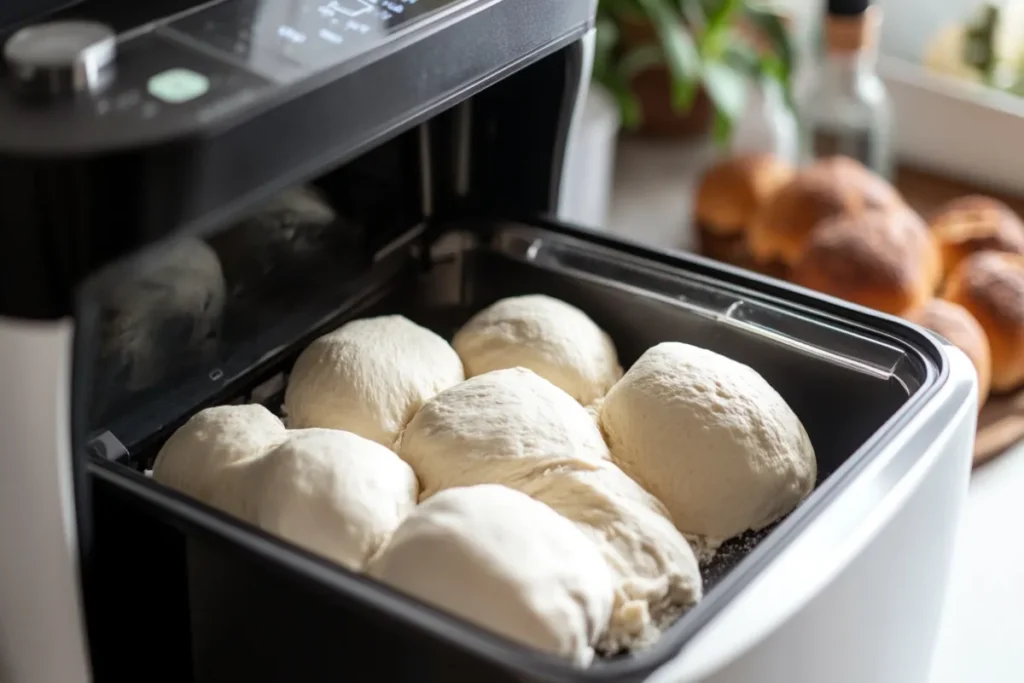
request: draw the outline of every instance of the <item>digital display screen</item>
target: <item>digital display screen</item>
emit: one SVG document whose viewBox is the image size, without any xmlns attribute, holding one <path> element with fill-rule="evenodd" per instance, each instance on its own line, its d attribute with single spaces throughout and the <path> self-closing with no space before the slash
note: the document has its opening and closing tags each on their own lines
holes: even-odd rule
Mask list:
<svg viewBox="0 0 1024 683">
<path fill-rule="evenodd" d="M 167 29 L 224 53 L 226 57 L 267 78 L 287 82 L 335 65 L 382 43 L 393 33 L 458 0 L 227 0 L 171 23 Z"/>
</svg>

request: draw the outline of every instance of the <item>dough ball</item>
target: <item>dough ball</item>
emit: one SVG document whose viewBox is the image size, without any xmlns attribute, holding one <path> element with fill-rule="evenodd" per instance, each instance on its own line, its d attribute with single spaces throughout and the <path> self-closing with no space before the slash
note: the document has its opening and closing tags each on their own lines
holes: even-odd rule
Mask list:
<svg viewBox="0 0 1024 683">
<path fill-rule="evenodd" d="M 101 328 L 103 360 L 108 367 L 105 374 L 117 380 L 122 390 L 137 391 L 151 387 L 179 371 L 206 360 L 215 348 L 226 298 L 226 286 L 220 262 L 215 252 L 201 240 L 184 238 L 164 245 L 110 274 L 101 286 L 100 302 L 103 308 Z"/>
<path fill-rule="evenodd" d="M 641 650 L 652 646 L 675 620 L 702 598 L 702 581 L 697 560 L 688 541 L 673 525 L 664 506 L 611 462 L 603 462 L 594 470 L 544 472 L 523 482 L 519 489 L 575 523 L 595 544 L 612 570 L 615 580 L 615 602 L 609 626 L 597 644 L 600 650 L 609 654 Z"/>
<path fill-rule="evenodd" d="M 571 660 L 584 667 L 594 658 L 594 644 L 607 623 L 612 605 L 612 576 L 594 545 L 573 525 L 546 506 L 504 486 L 477 486 L 447 490 L 421 505 L 397 530 L 389 546 L 370 564 L 369 573 L 401 591 L 519 643 Z"/>
<path fill-rule="evenodd" d="M 514 368 L 480 375 L 448 389 L 424 404 L 405 430 L 397 446 L 398 455 L 412 466 L 420 478 L 423 500 L 446 488 L 499 482 L 513 487 L 537 474 L 554 468 L 577 469 L 594 469 L 600 462 L 609 460 L 608 449 L 591 415 L 566 393 L 528 369 Z"/>
<path fill-rule="evenodd" d="M 572 521 L 593 540 L 615 573 L 615 616 L 600 642 L 603 650 L 639 649 L 654 642 L 660 629 L 700 597 L 701 584 L 694 555 L 685 538 L 671 525 L 665 507 L 610 462 L 608 450 L 592 415 L 569 395 L 527 369 L 517 368 L 480 375 L 439 394 L 422 408 L 407 428 L 399 444 L 399 455 L 413 466 L 422 483 L 424 500 L 445 489 L 483 484 L 501 484 L 527 494 L 548 505 Z"/>
<path fill-rule="evenodd" d="M 711 548 L 748 530 L 761 529 L 792 511 L 814 488 L 817 467 L 813 447 L 800 421 L 783 399 L 754 369 L 708 350 L 676 342 L 665 342 L 649 349 L 611 390 L 601 406 L 600 419 L 615 461 L 666 505 L 679 531 L 702 539 Z"/>
<path fill-rule="evenodd" d="M 230 290 L 234 295 L 259 290 L 268 277 L 285 277 L 299 269 L 310 268 L 310 258 L 316 258 L 322 267 L 324 259 L 338 260 L 339 255 L 352 250 L 352 235 L 358 232 L 343 219 L 339 218 L 326 199 L 315 187 L 293 186 L 279 193 L 238 222 L 210 237 L 210 243 L 220 256 Z"/>
<path fill-rule="evenodd" d="M 552 383 L 585 405 L 604 395 L 611 386 L 622 375 L 613 341 L 582 311 L 564 302 L 542 295 L 530 295 L 504 299 L 478 313 L 454 337 L 453 346 L 464 362 L 467 376 L 472 377 L 496 370 L 520 367 L 529 369 Z"/>
<path fill-rule="evenodd" d="M 412 469 L 395 454 L 381 445 L 348 432 L 324 429 L 291 430 L 285 441 L 246 468 L 245 485 L 257 498 L 253 522 L 261 528 L 353 570 L 362 570 L 369 559 L 381 548 L 416 505 L 418 484 Z"/>
<path fill-rule="evenodd" d="M 349 431 L 390 448 L 400 432 L 425 402 L 439 392 L 464 380 L 462 362 L 450 345 L 441 337 L 401 316 L 387 316 L 353 321 L 318 339 L 306 348 L 295 363 L 286 392 L 284 406 L 289 428 L 325 428 Z"/>
<path fill-rule="evenodd" d="M 253 500 L 247 488 L 239 483 L 238 477 L 229 474 L 261 456 L 285 439 L 286 431 L 281 421 L 261 404 L 218 406 L 205 409 L 195 415 L 172 435 L 160 450 L 153 467 L 153 479 L 210 505 L 251 522 L 253 514 Z"/>
</svg>

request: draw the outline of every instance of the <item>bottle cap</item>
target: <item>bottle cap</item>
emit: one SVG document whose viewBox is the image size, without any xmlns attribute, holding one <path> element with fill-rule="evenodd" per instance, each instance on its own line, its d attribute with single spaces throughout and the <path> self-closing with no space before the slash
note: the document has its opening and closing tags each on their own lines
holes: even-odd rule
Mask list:
<svg viewBox="0 0 1024 683">
<path fill-rule="evenodd" d="M 864 14 L 872 3 L 868 0 L 828 0 L 827 7 L 828 14 L 832 16 L 855 16 Z"/>
</svg>

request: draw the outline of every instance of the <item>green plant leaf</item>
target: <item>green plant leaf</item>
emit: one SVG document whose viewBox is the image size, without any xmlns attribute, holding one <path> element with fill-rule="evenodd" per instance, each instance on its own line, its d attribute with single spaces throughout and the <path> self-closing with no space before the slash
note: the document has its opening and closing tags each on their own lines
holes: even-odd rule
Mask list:
<svg viewBox="0 0 1024 683">
<path fill-rule="evenodd" d="M 672 104 L 678 110 L 686 110 L 692 105 L 701 71 L 701 59 L 693 38 L 683 22 L 681 16 L 668 0 L 638 0 L 646 11 L 656 31 L 664 53 L 665 60 L 672 77 Z"/>
<path fill-rule="evenodd" d="M 620 30 L 618 25 L 615 20 L 609 17 L 599 17 L 596 22 L 595 50 L 599 53 L 608 53 L 614 49 L 618 44 L 620 39 Z"/>
<path fill-rule="evenodd" d="M 625 78 L 629 79 L 650 68 L 664 63 L 664 51 L 657 45 L 644 45 L 627 52 L 621 58 L 619 62 L 619 71 Z"/>
<path fill-rule="evenodd" d="M 764 87 L 774 86 L 780 88 L 783 101 L 791 112 L 796 112 L 796 104 L 792 86 L 791 76 L 776 55 L 765 55 L 761 57 L 760 80 L 764 83 Z"/>
<path fill-rule="evenodd" d="M 758 80 L 763 76 L 764 60 L 754 47 L 746 43 L 734 39 L 729 41 L 728 46 L 720 57 L 720 61 L 743 73 L 751 80 Z"/>
<path fill-rule="evenodd" d="M 714 136 L 721 144 L 730 138 L 735 122 L 745 108 L 751 84 L 761 82 L 764 87 L 781 88 L 785 100 L 792 108 L 791 74 L 793 70 L 794 52 L 786 24 L 759 0 L 598 0 L 598 53 L 595 57 L 594 80 L 603 84 L 619 103 L 624 126 L 631 127 L 639 124 L 643 112 L 632 87 L 636 75 L 657 64 L 665 64 L 671 77 L 671 103 L 676 112 L 684 112 L 691 107 L 699 87 L 703 85 L 715 109 Z M 658 39 L 652 44 L 623 51 L 621 28 L 627 23 L 649 22 Z M 742 23 L 753 28 L 767 44 L 767 50 L 738 27 Z"/>
<path fill-rule="evenodd" d="M 676 0 L 679 12 L 690 31 L 694 33 L 699 33 L 703 31 L 707 23 L 708 12 L 705 6 L 708 0 Z"/>
<path fill-rule="evenodd" d="M 733 130 L 734 122 L 726 116 L 720 111 L 716 111 L 713 122 L 712 135 L 714 142 L 721 147 L 725 147 L 731 139 Z"/>
<path fill-rule="evenodd" d="M 627 80 L 623 78 L 617 71 L 610 69 L 601 74 L 594 73 L 593 82 L 602 87 L 612 96 L 618 106 L 621 123 L 626 128 L 634 128 L 642 122 L 642 108 L 637 98 L 630 88 Z"/>
<path fill-rule="evenodd" d="M 743 9 L 743 16 L 767 38 L 772 52 L 777 55 L 784 69 L 785 76 L 783 80 L 788 82 L 789 76 L 795 68 L 795 53 L 789 31 L 780 16 L 766 9 L 761 8 L 754 4 L 745 3 Z"/>
<path fill-rule="evenodd" d="M 630 88 L 628 81 L 616 76 L 600 83 L 617 102 L 619 108 L 622 126 L 627 129 L 634 129 L 642 123 L 643 117 L 640 102 Z"/>
<path fill-rule="evenodd" d="M 638 4 L 637 0 L 599 0 L 598 7 L 598 16 L 612 16 L 618 18 L 644 18 L 644 9 Z"/>
<path fill-rule="evenodd" d="M 615 68 L 615 51 L 618 45 L 620 37 L 618 23 L 607 17 L 599 17 L 596 23 L 595 49 L 593 71 L 593 77 L 598 80 L 606 78 L 608 72 Z"/>
<path fill-rule="evenodd" d="M 744 4 L 743 0 L 717 0 L 708 14 L 707 31 L 722 30 L 730 26 L 733 22 L 738 10 L 742 8 Z"/>
<path fill-rule="evenodd" d="M 724 62 L 709 62 L 704 65 L 704 75 L 703 80 L 705 88 L 716 110 L 716 130 L 720 127 L 731 133 L 732 123 L 741 116 L 746 105 L 748 98 L 750 83 L 749 78 L 740 70 Z M 718 122 L 719 117 L 724 120 Z"/>
<path fill-rule="evenodd" d="M 742 36 L 736 36 L 732 30 L 738 15 L 737 10 L 742 6 L 742 0 L 716 0 L 715 4 L 711 6 L 706 25 L 698 34 L 698 49 L 703 60 L 717 60 L 737 38 L 742 40 Z"/>
</svg>

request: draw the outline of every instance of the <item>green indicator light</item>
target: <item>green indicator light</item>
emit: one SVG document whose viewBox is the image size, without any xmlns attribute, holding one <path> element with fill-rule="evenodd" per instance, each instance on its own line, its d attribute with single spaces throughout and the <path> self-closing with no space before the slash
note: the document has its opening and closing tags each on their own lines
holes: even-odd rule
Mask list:
<svg viewBox="0 0 1024 683">
<path fill-rule="evenodd" d="M 170 104 L 177 104 L 187 102 L 205 95 L 210 90 L 210 80 L 206 76 L 187 69 L 176 68 L 165 71 L 150 78 L 147 87 L 149 93 L 154 97 Z"/>
</svg>

